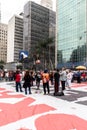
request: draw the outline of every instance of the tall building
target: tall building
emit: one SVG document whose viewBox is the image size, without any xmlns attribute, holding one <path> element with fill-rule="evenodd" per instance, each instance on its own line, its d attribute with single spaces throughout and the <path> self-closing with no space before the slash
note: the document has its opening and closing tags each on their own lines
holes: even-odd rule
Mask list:
<svg viewBox="0 0 87 130">
<path fill-rule="evenodd" d="M 41 5 L 47 8 L 52 10 L 53 8 L 53 4 L 52 0 L 41 0 Z"/>
<path fill-rule="evenodd" d="M 0 23 L 0 61 L 4 61 L 6 64 L 7 58 L 7 28 L 8 28 L 7 24 Z"/>
<path fill-rule="evenodd" d="M 0 4 L 0 24 L 1 22 L 1 2 Z"/>
<path fill-rule="evenodd" d="M 45 38 L 49 37 L 49 10 L 42 6 L 40 6 L 40 5 L 30 1 L 24 6 L 24 36 L 23 34 L 24 38 L 24 42 L 23 46 L 24 50 L 27 50 L 30 54 L 31 49 L 35 50 L 36 43 L 37 44 L 42 40 L 47 39 Z"/>
<path fill-rule="evenodd" d="M 57 49 L 56 52 L 57 58 L 56 56 L 57 63 L 55 64 L 59 67 L 63 67 L 64 66 L 69 68 L 73 68 L 78 65 L 86 65 L 87 67 L 87 0 L 73 0 L 75 1 L 69 0 L 57 0 L 57 8 L 56 6 L 57 12 L 57 24 L 56 41 L 56 45 Z"/>
<path fill-rule="evenodd" d="M 49 9 L 45 7 L 30 1 L 24 6 L 24 28 L 23 43 L 23 49 L 29 52 L 29 55 L 34 55 L 35 53 L 36 47 L 40 42 L 44 41 L 49 38 L 51 37 L 55 37 L 55 17 L 56 19 L 55 12 L 51 10 L 49 10 Z"/>
<path fill-rule="evenodd" d="M 8 37 L 7 52 L 7 63 L 12 62 L 18 62 L 19 60 L 19 53 L 22 49 L 23 51 L 23 18 L 20 16 L 15 15 L 9 20 L 8 25 Z"/>
</svg>

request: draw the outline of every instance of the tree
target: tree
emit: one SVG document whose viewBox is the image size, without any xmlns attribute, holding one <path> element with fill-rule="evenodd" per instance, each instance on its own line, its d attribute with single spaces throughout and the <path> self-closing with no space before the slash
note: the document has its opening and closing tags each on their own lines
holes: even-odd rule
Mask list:
<svg viewBox="0 0 87 130">
<path fill-rule="evenodd" d="M 39 57 L 42 61 L 43 67 L 44 69 L 48 67 L 46 66 L 49 66 L 50 63 L 49 58 L 49 48 L 52 43 L 53 45 L 54 39 L 53 37 L 49 38 L 48 38 L 39 42 L 36 47 L 36 53 L 35 51 L 36 55 L 36 59 L 39 59 Z"/>
<path fill-rule="evenodd" d="M 5 63 L 2 59 L 0 62 L 0 69 L 4 69 L 4 65 Z"/>
</svg>

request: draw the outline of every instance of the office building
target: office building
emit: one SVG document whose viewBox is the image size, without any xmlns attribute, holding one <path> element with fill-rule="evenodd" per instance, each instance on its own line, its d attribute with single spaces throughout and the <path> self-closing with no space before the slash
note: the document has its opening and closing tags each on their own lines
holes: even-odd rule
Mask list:
<svg viewBox="0 0 87 130">
<path fill-rule="evenodd" d="M 44 41 L 50 37 L 55 37 L 55 12 L 45 7 L 30 1 L 24 6 L 24 28 L 23 43 L 23 49 L 29 52 L 29 55 L 34 55 L 35 53 L 36 47 L 40 42 Z"/>
<path fill-rule="evenodd" d="M 4 61 L 6 64 L 7 58 L 7 31 L 8 33 L 7 28 L 8 28 L 7 24 L 0 23 L 0 61 Z"/>
<path fill-rule="evenodd" d="M 0 24 L 1 22 L 1 2 L 0 4 Z"/>
<path fill-rule="evenodd" d="M 41 5 L 51 10 L 53 9 L 53 4 L 52 0 L 41 0 Z"/>
<path fill-rule="evenodd" d="M 22 16 L 19 16 L 15 15 L 9 20 L 8 25 L 8 37 L 7 52 L 7 63 L 18 62 L 19 62 L 19 53 L 22 49 L 23 51 L 23 20 Z"/>
<path fill-rule="evenodd" d="M 56 38 L 56 48 L 57 48 L 55 52 L 56 52 L 56 57 L 55 63 L 56 61 L 56 66 L 60 67 L 75 68 L 75 66 L 80 65 L 86 65 L 87 67 L 87 0 L 73 0 L 75 1 L 69 0 L 57 0 L 57 12 L 56 10 L 57 14 L 56 20 L 57 22 L 56 29 L 57 27 Z"/>
</svg>

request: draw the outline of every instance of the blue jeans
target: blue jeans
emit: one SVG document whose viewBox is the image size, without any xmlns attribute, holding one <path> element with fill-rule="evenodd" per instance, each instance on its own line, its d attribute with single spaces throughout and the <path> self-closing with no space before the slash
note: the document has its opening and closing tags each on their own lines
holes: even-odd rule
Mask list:
<svg viewBox="0 0 87 130">
<path fill-rule="evenodd" d="M 16 82 L 16 93 L 17 91 L 18 93 L 20 88 L 20 93 L 21 91 L 22 93 L 21 82 Z"/>
</svg>

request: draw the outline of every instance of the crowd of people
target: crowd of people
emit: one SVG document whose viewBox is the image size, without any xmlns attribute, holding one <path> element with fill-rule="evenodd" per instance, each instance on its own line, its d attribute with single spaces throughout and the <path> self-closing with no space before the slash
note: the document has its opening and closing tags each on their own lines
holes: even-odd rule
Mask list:
<svg viewBox="0 0 87 130">
<path fill-rule="evenodd" d="M 21 92 L 25 91 L 25 94 L 32 94 L 32 88 L 34 81 L 36 84 L 36 90 L 40 90 L 41 84 L 42 82 L 43 90 L 44 95 L 49 94 L 50 94 L 50 85 L 52 85 L 54 89 L 54 94 L 53 92 L 54 96 L 55 96 L 59 94 L 64 95 L 64 91 L 67 87 L 67 89 L 71 89 L 71 82 L 74 82 L 72 81 L 77 80 L 77 83 L 81 83 L 81 81 L 86 81 L 86 73 L 84 71 L 82 72 L 79 70 L 74 73 L 75 72 L 69 69 L 62 68 L 61 70 L 57 69 L 49 71 L 46 69 L 43 71 L 37 71 L 37 72 L 30 70 L 20 71 L 22 70 L 16 70 L 15 72 L 13 71 L 3 72 L 2 74 L 0 71 L 0 78 L 1 82 L 4 78 L 5 81 L 15 81 L 15 88 L 16 92 Z M 23 85 L 22 83 L 23 80 Z M 77 77 L 74 77 L 75 76 Z"/>
</svg>

